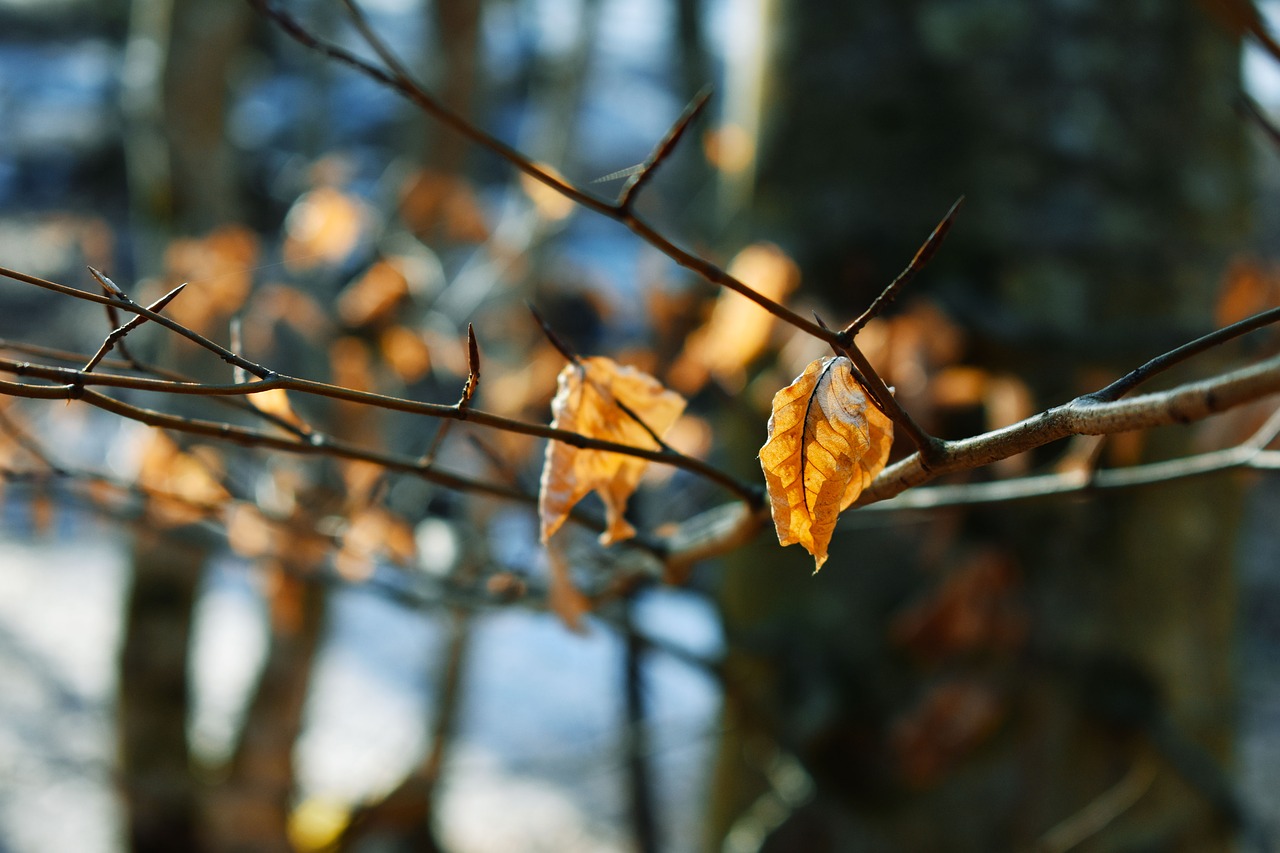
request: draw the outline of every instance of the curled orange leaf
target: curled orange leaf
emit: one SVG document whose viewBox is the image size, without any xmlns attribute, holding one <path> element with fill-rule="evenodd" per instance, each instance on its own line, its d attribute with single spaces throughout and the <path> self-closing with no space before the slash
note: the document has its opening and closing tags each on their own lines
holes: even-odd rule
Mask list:
<svg viewBox="0 0 1280 853">
<path fill-rule="evenodd" d="M 798 378 L 775 395 L 768 425 L 768 439 L 759 453 L 779 543 L 784 546 L 799 543 L 815 557 L 815 573 L 823 564 L 838 515 L 849 506 L 886 465 L 892 440 L 892 421 L 875 406 L 853 375 L 851 362 L 846 357 L 831 357 L 812 361 Z"/>
<path fill-rule="evenodd" d="M 673 425 L 685 407 L 684 399 L 644 372 L 603 357 L 592 357 L 565 366 L 559 376 L 557 393 L 552 401 L 553 427 L 590 437 L 648 449 L 659 449 L 649 430 L 661 437 Z M 634 536 L 635 530 L 623 518 L 627 500 L 638 485 L 648 461 L 621 454 L 575 447 L 553 440 L 547 445 L 539 496 L 542 541 L 546 542 L 559 528 L 574 505 L 594 489 L 605 504 L 607 528 L 599 540 L 606 545 Z"/>
</svg>

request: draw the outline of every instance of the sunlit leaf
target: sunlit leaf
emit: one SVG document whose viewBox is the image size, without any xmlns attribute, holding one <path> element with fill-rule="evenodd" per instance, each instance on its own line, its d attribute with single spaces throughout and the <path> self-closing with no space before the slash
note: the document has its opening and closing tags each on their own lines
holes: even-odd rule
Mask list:
<svg viewBox="0 0 1280 853">
<path fill-rule="evenodd" d="M 489 239 L 489 230 L 483 210 L 469 182 L 457 175 L 430 171 L 422 171 L 413 175 L 405 184 L 400 201 L 400 216 L 415 234 L 426 235 L 439 231 L 446 241 L 456 243 L 479 243 Z"/>
<path fill-rule="evenodd" d="M 228 500 L 230 496 L 220 481 L 221 472 L 216 460 L 194 452 L 184 452 L 169 437 L 159 430 L 153 430 L 142 456 L 137 478 L 139 485 L 149 492 L 150 499 L 149 508 L 157 512 L 159 520 L 175 525 L 189 523 L 202 518 Z"/>
<path fill-rule="evenodd" d="M 605 357 L 592 357 L 564 367 L 559 376 L 557 393 L 552 402 L 553 427 L 589 437 L 650 449 L 659 447 L 645 427 L 662 437 L 682 413 L 686 401 L 677 394 L 664 388 L 655 378 L 632 367 L 621 366 Z M 578 448 L 554 440 L 547 444 L 539 497 L 542 541 L 546 541 L 559 528 L 574 505 L 594 489 L 604 502 L 608 527 L 600 537 L 602 544 L 611 544 L 634 535 L 635 531 L 623 518 L 627 499 L 635 491 L 648 462 L 621 454 Z M 645 426 L 621 408 L 627 407 Z"/>
<path fill-rule="evenodd" d="M 348 327 L 359 327 L 379 323 L 386 319 L 409 294 L 408 280 L 397 263 L 391 260 L 378 260 L 365 273 L 346 287 L 339 296 L 337 303 L 338 316 Z"/>
<path fill-rule="evenodd" d="M 759 453 L 778 539 L 783 546 L 799 543 L 815 557 L 815 572 L 826 561 L 828 546 L 838 517 L 886 465 L 892 440 L 892 423 L 871 401 L 853 376 L 851 362 L 845 357 L 831 357 L 811 362 L 802 375 L 775 395 L 768 425 L 768 439 Z"/>
<path fill-rule="evenodd" d="M 569 629 L 579 633 L 583 632 L 582 619 L 591 609 L 591 602 L 574 584 L 572 580 L 569 560 L 565 552 L 565 543 L 557 540 L 548 542 L 547 552 L 549 565 L 548 594 L 548 608 L 559 617 Z"/>
<path fill-rule="evenodd" d="M 551 221 L 561 220 L 569 216 L 577 207 L 576 203 L 550 186 L 522 172 L 520 176 L 520 186 L 542 216 Z M 542 170 L 554 177 L 563 180 L 563 176 L 553 168 L 545 164 L 538 164 Z"/>
<path fill-rule="evenodd" d="M 258 238 L 247 228 L 232 225 L 216 229 L 203 238 L 186 238 L 173 241 L 166 250 L 164 261 L 167 279 L 165 290 L 175 283 L 188 282 L 188 298 L 179 299 L 168 305 L 164 313 L 174 320 L 201 332 L 208 333 L 222 324 L 227 317 L 240 310 L 250 293 L 260 250 Z"/>
<path fill-rule="evenodd" d="M 744 385 L 746 366 L 764 351 L 774 326 L 773 316 L 737 293 L 725 290 L 717 300 L 706 325 L 691 334 L 672 374 L 672 381 L 682 390 L 693 392 L 704 384 L 708 376 L 713 377 L 728 390 L 736 392 Z M 785 302 L 787 295 L 799 284 L 800 276 L 798 265 L 777 247 L 769 244 L 757 244 L 746 248 L 735 257 L 729 268 L 729 273 L 762 295 L 778 303 Z"/>
<path fill-rule="evenodd" d="M 297 200 L 286 216 L 286 238 L 283 249 L 284 262 L 293 270 L 306 270 L 325 264 L 336 264 L 345 259 L 356 247 L 366 227 L 369 216 L 365 207 L 360 201 L 332 187 L 322 186 L 305 194 Z"/>
<path fill-rule="evenodd" d="M 432 359 L 430 349 L 422 335 L 409 327 L 397 325 L 385 330 L 379 337 L 378 344 L 383 358 L 404 383 L 416 382 L 428 373 L 432 365 Z"/>
</svg>

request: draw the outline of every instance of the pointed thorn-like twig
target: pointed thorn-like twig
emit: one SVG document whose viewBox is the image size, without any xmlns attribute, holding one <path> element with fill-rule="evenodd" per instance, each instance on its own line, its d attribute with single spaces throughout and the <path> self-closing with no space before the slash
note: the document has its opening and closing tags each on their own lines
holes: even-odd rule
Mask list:
<svg viewBox="0 0 1280 853">
<path fill-rule="evenodd" d="M 131 301 L 123 291 L 113 281 L 100 271 L 90 265 L 87 268 L 91 274 L 100 284 L 106 292 L 110 295 L 125 301 Z"/>
<path fill-rule="evenodd" d="M 657 167 L 671 154 L 689 126 L 705 108 L 711 96 L 711 86 L 702 89 L 689 104 L 666 135 L 658 144 L 636 173 L 632 175 L 622 189 L 616 204 L 619 209 L 625 211 L 629 209 L 637 193 L 651 178 Z"/>
<path fill-rule="evenodd" d="M 531 302 L 525 302 L 528 308 L 550 343 L 564 358 L 580 368 L 582 364 L 580 356 L 559 336 Z"/>
<path fill-rule="evenodd" d="M 466 408 L 477 390 L 480 379 L 480 359 L 478 347 L 473 325 L 469 323 L 467 331 L 468 341 L 468 377 L 458 404 L 458 408 Z"/>
<path fill-rule="evenodd" d="M 480 378 L 480 362 L 478 346 L 474 332 L 473 324 L 468 323 L 468 376 L 456 408 L 461 411 L 468 408 L 477 389 Z M 419 458 L 419 464 L 425 468 L 433 465 L 440 447 L 455 421 L 447 420 L 440 425 L 427 448 Z"/>
<path fill-rule="evenodd" d="M 83 372 L 90 372 L 113 348 L 122 343 L 124 336 L 148 320 L 143 315 L 135 315 L 127 322 L 117 327 L 110 332 L 99 349 L 83 368 Z M 187 286 L 185 282 L 170 291 L 147 307 L 151 312 L 159 312 L 165 307 Z M 127 299 L 117 287 L 115 295 Z M 110 281 L 103 276 L 100 276 L 100 281 Z"/>
<path fill-rule="evenodd" d="M 104 304 L 108 318 L 109 326 L 113 330 L 121 326 L 119 314 L 114 304 L 109 302 Z M 127 347 L 125 341 L 122 339 L 117 342 L 116 347 L 120 355 L 127 363 L 136 368 L 140 366 Z M 109 297 L 116 295 L 100 277 L 100 283 L 105 294 Z M 91 273 L 97 273 L 90 266 Z"/>
<path fill-rule="evenodd" d="M 632 177 L 645 169 L 645 163 L 640 163 L 615 171 L 595 179 L 591 183 L 595 184 L 608 182 L 619 179 Z"/>
<path fill-rule="evenodd" d="M 933 230 L 904 270 L 882 291 L 865 311 L 841 332 L 841 337 L 846 340 L 850 339 L 873 318 L 877 316 L 891 303 L 898 293 L 935 254 L 952 225 L 958 210 L 964 201 L 964 196 L 960 196 Z"/>
</svg>

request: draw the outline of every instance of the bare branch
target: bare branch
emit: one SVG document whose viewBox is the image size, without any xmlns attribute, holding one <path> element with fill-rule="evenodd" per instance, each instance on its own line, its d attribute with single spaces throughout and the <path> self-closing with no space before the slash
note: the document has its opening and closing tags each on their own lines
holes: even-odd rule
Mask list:
<svg viewBox="0 0 1280 853">
<path fill-rule="evenodd" d="M 1119 399 L 1143 382 L 1183 361 L 1240 336 L 1280 321 L 1280 308 L 1273 308 L 1259 313 L 1205 335 L 1151 360 L 1096 393 L 1087 396 L 1089 400 L 1104 402 Z"/>
<path fill-rule="evenodd" d="M 1199 420 L 1221 411 L 1280 392 L 1280 356 L 1202 381 L 1126 400 L 1099 402 L 1086 395 L 1005 428 L 958 441 L 943 442 L 938 459 L 927 466 L 918 453 L 888 467 L 863 493 L 856 505 L 865 505 L 885 500 L 947 473 L 977 468 L 1073 435 L 1100 435 Z"/>
<path fill-rule="evenodd" d="M 851 339 L 872 319 L 877 316 L 891 303 L 898 293 L 935 254 L 952 225 L 955 216 L 964 201 L 964 195 L 957 199 L 914 256 L 906 268 L 882 291 L 865 311 L 842 331 L 841 335 Z"/>
<path fill-rule="evenodd" d="M 103 305 L 112 305 L 143 317 L 185 338 L 198 346 L 211 352 L 234 367 L 239 367 L 262 379 L 268 378 L 272 373 L 261 366 L 247 360 L 185 326 L 165 316 L 140 305 L 126 296 L 112 283 L 120 295 L 114 299 L 53 282 L 0 266 L 0 275 L 21 282 L 64 295 Z M 99 281 L 111 281 L 104 276 Z"/>
<path fill-rule="evenodd" d="M 410 79 L 377 67 L 339 46 L 323 40 L 309 31 L 296 19 L 268 0 L 246 0 L 256 9 L 297 42 L 337 61 L 392 89 L 453 130 L 498 156 L 520 171 L 587 209 L 621 223 L 642 239 L 679 264 L 714 284 L 741 294 L 777 317 L 819 339 L 835 345 L 838 336 L 754 290 L 709 261 L 678 247 L 627 208 L 583 191 L 472 124 L 440 103 L 434 96 Z M 380 44 L 374 51 L 380 54 L 389 50 L 370 29 L 364 37 Z"/>
<path fill-rule="evenodd" d="M 97 352 L 93 355 L 82 369 L 86 373 L 92 371 L 113 348 L 123 344 L 123 340 L 128 333 L 147 321 L 146 317 L 138 315 L 133 317 L 127 322 L 114 329 L 110 332 Z M 179 285 L 148 306 L 148 310 L 158 313 L 186 287 L 186 283 Z M 108 306 L 109 313 L 114 313 L 114 306 Z M 90 268 L 91 272 L 98 273 Z"/>
<path fill-rule="evenodd" d="M 616 205 L 620 210 L 629 211 L 640 190 L 649 181 L 659 165 L 672 153 L 689 126 L 702 113 L 712 94 L 709 86 L 698 93 L 666 135 L 635 173 L 631 175 L 619 194 Z"/>
</svg>

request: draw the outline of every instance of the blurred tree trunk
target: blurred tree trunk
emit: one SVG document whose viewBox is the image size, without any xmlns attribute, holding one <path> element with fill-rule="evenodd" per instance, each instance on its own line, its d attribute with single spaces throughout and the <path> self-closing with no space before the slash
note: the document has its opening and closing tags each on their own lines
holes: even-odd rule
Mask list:
<svg viewBox="0 0 1280 853">
<path fill-rule="evenodd" d="M 200 566 L 207 555 L 207 549 L 174 531 L 143 530 L 137 532 L 133 545 L 133 579 L 125 612 L 126 626 L 121 656 L 118 709 L 120 753 L 124 798 L 129 828 L 129 849 L 141 853 L 164 853 L 175 850 L 203 851 L 199 783 L 192 775 L 186 728 L 188 703 L 188 645 Z"/>
<path fill-rule="evenodd" d="M 950 512 L 873 524 L 864 516 L 837 532 L 832 559 L 817 578 L 805 554 L 743 554 L 726 569 L 722 602 L 737 690 L 729 694 L 715 796 L 711 843 L 771 836 L 767 850 L 1031 850 L 1054 827 L 1126 778 L 1142 796 L 1093 841 L 1096 849 L 1227 850 L 1234 817 L 1224 767 L 1231 754 L 1234 483 L 1222 478 L 1076 500 Z M 899 271 L 953 199 L 968 195 L 953 235 L 918 284 L 968 328 L 970 361 L 1029 378 L 1040 407 L 1091 389 L 1211 324 L 1213 294 L 1226 255 L 1245 234 L 1246 181 L 1241 128 L 1231 108 L 1238 84 L 1239 48 L 1192 4 L 1054 4 L 917 2 L 803 3 L 778 0 L 764 25 L 774 44 L 767 60 L 752 230 L 796 253 L 810 289 L 822 289 L 839 323 L 854 315 Z M 980 644 L 950 656 L 911 653 L 892 638 L 909 606 L 965 570 L 1004 579 L 999 604 L 1024 614 L 1027 638 Z M 784 823 L 742 817 L 762 795 L 779 796 L 776 747 L 801 761 L 814 783 L 812 796 L 800 795 Z M 1152 456 L 1186 452 L 1186 430 L 1149 439 Z M 980 610 L 978 627 L 989 629 L 999 613 Z M 742 443 L 760 445 L 763 427 Z"/>
<path fill-rule="evenodd" d="M 214 789 L 196 767 L 187 740 L 191 677 L 189 670 L 192 615 L 205 562 L 218 543 L 195 527 L 157 532 L 140 530 L 134 544 L 133 572 L 121 668 L 119 726 L 132 849 L 158 851 L 239 849 L 286 850 L 285 821 L 292 783 L 291 756 L 318 618 L 319 605 L 309 603 L 301 639 L 275 631 L 260 690 L 246 717 L 244 739 L 229 775 Z M 158 271 L 167 242 L 178 234 L 193 234 L 236 221 L 239 211 L 239 185 L 225 131 L 232 71 L 252 21 L 247 4 L 217 0 L 137 0 L 132 8 L 123 97 L 127 118 L 128 170 L 139 268 Z M 182 349 L 150 354 L 152 359 L 196 376 L 208 376 L 208 361 Z M 239 818 L 226 822 L 217 807 L 233 800 L 238 802 Z M 267 820 L 251 814 L 250 802 L 267 811 Z M 283 769 L 275 736 L 285 739 Z"/>
<path fill-rule="evenodd" d="M 212 849 L 227 851 L 253 850 L 262 853 L 289 853 L 293 849 L 287 831 L 295 784 L 293 752 L 302 728 L 303 713 L 313 665 L 322 635 L 326 597 L 323 585 L 309 580 L 304 576 L 315 568 L 302 563 L 280 566 L 269 580 L 272 586 L 271 642 L 258 685 L 247 712 L 243 734 L 231 762 L 227 778 L 208 794 L 204 825 Z"/>
</svg>

